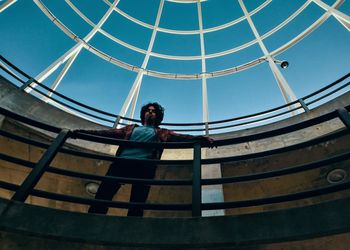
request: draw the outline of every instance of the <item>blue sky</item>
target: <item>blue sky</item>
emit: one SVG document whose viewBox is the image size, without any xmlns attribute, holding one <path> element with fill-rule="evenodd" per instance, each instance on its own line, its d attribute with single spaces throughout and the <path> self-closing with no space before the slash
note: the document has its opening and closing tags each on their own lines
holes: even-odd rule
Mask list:
<svg viewBox="0 0 350 250">
<path fill-rule="evenodd" d="M 0 14 L 0 54 L 32 76 L 36 76 L 49 65 L 73 46 L 75 42 L 54 25 L 41 11 L 32 0 L 19 0 Z M 289 68 L 281 71 L 298 98 L 306 95 L 330 83 L 349 72 L 350 33 L 332 16 L 310 35 L 277 57 L 289 61 Z M 262 111 L 285 103 L 267 62 L 235 74 L 207 79 L 209 111 L 210 120 L 219 120 Z M 137 74 L 112 64 L 83 49 L 59 86 L 57 90 L 67 96 L 97 108 L 113 113 L 118 114 Z M 144 76 L 136 109 L 150 101 L 158 101 L 166 108 L 165 122 L 202 122 L 202 80 L 173 80 Z M 206 54 L 216 53 L 241 45 L 255 38 L 246 20 L 235 25 L 222 30 L 204 34 Z M 147 50 L 152 30 L 139 25 L 114 12 L 102 28 L 114 36 L 136 47 Z M 324 13 L 323 9 L 312 3 L 298 16 L 282 29 L 265 39 L 264 43 L 269 51 L 273 51 L 292 39 L 308 27 Z M 198 30 L 197 3 L 182 4 L 165 1 L 159 27 L 177 30 Z M 259 33 L 264 34 L 282 22 L 303 4 L 305 0 L 274 0 L 251 18 Z M 199 35 L 175 35 L 158 31 L 152 51 L 163 54 L 188 56 L 201 54 Z M 243 12 L 237 0 L 209 0 L 201 3 L 204 29 L 221 25 L 242 16 Z M 92 28 L 75 13 L 65 1 L 61 0 L 41 0 L 60 21 L 82 39 Z M 256 44 L 232 54 L 206 60 L 207 72 L 221 70 L 242 64 L 263 56 L 262 49 Z M 113 42 L 99 33 L 89 43 L 107 54 L 127 63 L 140 67 L 145 55 L 131 50 Z M 154 25 L 160 0 L 121 0 L 117 7 L 122 11 L 146 23 Z M 146 69 L 164 72 L 192 74 L 201 72 L 201 60 L 180 61 L 151 57 Z M 70 1 L 93 22 L 97 23 L 109 7 L 103 0 Z M 259 0 L 244 0 L 249 12 L 266 1 Z M 346 0 L 338 10 L 350 16 L 350 1 Z M 49 87 L 59 73 L 60 68 L 43 82 Z M 335 0 L 326 0 L 326 4 L 333 4 Z"/>
</svg>

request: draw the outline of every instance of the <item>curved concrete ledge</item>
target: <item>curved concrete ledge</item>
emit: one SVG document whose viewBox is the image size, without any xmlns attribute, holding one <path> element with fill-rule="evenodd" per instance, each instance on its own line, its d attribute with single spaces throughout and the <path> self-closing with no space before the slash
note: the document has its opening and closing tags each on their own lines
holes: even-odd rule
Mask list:
<svg viewBox="0 0 350 250">
<path fill-rule="evenodd" d="M 19 89 L 6 79 L 0 76 L 0 106 L 13 112 L 36 120 L 48 124 L 59 127 L 74 129 L 78 128 L 87 129 L 102 129 L 106 128 L 105 126 L 92 122 L 66 112 L 46 103 L 35 97 Z M 342 107 L 349 105 L 350 101 L 350 91 L 314 109 L 307 113 L 303 113 L 286 119 L 261 126 L 231 132 L 215 134 L 212 136 L 216 139 L 221 139 L 252 134 L 269 130 L 282 127 L 313 118 Z"/>
<path fill-rule="evenodd" d="M 51 239 L 53 244 L 58 241 L 65 241 L 74 242 L 84 245 L 100 245 L 126 247 L 153 247 L 157 248 L 168 247 L 186 248 L 207 247 L 249 246 L 294 240 L 300 240 L 346 232 L 350 231 L 350 198 L 338 200 L 310 206 L 270 212 L 232 216 L 189 218 L 136 218 L 104 216 L 70 212 L 35 206 L 7 200 L 0 199 L 0 208 L 1 214 L 0 231 L 18 235 L 18 241 L 25 236 L 34 236 L 33 240 Z"/>
</svg>

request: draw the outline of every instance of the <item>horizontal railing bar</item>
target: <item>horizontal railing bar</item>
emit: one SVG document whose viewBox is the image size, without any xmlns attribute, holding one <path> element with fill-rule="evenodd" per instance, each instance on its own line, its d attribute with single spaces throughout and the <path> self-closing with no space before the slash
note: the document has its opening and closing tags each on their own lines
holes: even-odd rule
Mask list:
<svg viewBox="0 0 350 250">
<path fill-rule="evenodd" d="M 20 142 L 35 146 L 42 148 L 48 148 L 49 146 L 49 144 L 44 143 L 30 139 L 17 135 L 10 133 L 1 129 L 0 130 L 0 135 Z"/>
<path fill-rule="evenodd" d="M 341 86 L 330 92 L 323 95 L 318 98 L 307 103 L 306 104 L 306 105 L 310 105 L 323 99 L 324 99 L 329 96 L 337 92 L 346 87 L 350 85 L 350 82 L 347 82 L 347 83 L 342 86 Z"/>
<path fill-rule="evenodd" d="M 224 184 L 242 182 L 274 177 L 283 175 L 292 174 L 303 171 L 305 171 L 321 167 L 328 164 L 332 164 L 341 161 L 346 160 L 350 158 L 350 151 L 336 156 L 318 161 L 305 164 L 299 165 L 284 169 L 280 169 L 273 171 L 243 176 L 239 176 L 218 178 L 206 179 L 202 179 L 201 184 L 204 185 L 209 185 Z M 139 183 L 143 183 L 153 185 L 191 185 L 193 180 L 156 180 L 127 178 L 107 176 L 103 176 L 91 174 L 84 173 L 56 168 L 51 166 L 47 171 L 49 172 L 67 176 L 74 177 L 96 180 L 102 181 L 109 180 L 114 180 L 123 183 L 132 184 Z M 0 159 L 13 163 L 32 168 L 35 166 L 35 163 L 0 153 Z"/>
<path fill-rule="evenodd" d="M 306 164 L 302 164 L 294 166 L 287 168 L 274 170 L 272 171 L 242 176 L 237 176 L 217 178 L 203 179 L 200 184 L 205 185 L 228 184 L 241 182 L 252 181 L 280 176 L 297 173 L 314 169 L 330 164 L 332 164 L 350 159 L 350 151 L 345 153 L 341 154 L 328 158 L 317 161 L 311 162 Z"/>
<path fill-rule="evenodd" d="M 234 183 L 274 177 L 283 175 L 292 174 L 317 168 L 328 164 L 332 164 L 341 161 L 346 160 L 350 158 L 350 151 L 333 157 L 305 164 L 299 165 L 284 169 L 280 169 L 268 172 L 261 173 L 243 176 L 226 177 L 220 178 L 203 179 L 201 182 L 202 185 L 210 185 L 221 184 Z M 50 167 L 48 170 L 48 172 L 64 175 L 72 177 L 76 177 L 97 180 L 101 181 L 104 180 L 114 180 L 119 182 L 131 184 L 138 183 L 144 183 L 154 185 L 191 185 L 193 181 L 189 180 L 153 180 L 128 178 L 105 176 L 84 173 L 68 170 L 61 169 Z M 0 159 L 4 160 L 21 165 L 26 166 L 31 168 L 34 167 L 35 163 L 10 156 L 0 153 Z"/>
<path fill-rule="evenodd" d="M 0 68 L 6 72 L 8 74 L 23 84 L 27 83 L 12 72 L 6 68 L 4 67 L 0 64 Z"/>
<path fill-rule="evenodd" d="M 291 201 L 309 198 L 322 195 L 326 195 L 332 193 L 346 190 L 350 188 L 350 181 L 332 185 L 325 187 L 306 191 L 290 194 L 257 199 L 238 201 L 222 202 L 202 203 L 202 210 L 207 210 L 228 209 L 264 205 Z M 56 200 L 88 205 L 97 204 L 102 204 L 110 207 L 121 208 L 141 207 L 145 209 L 154 210 L 191 210 L 192 206 L 191 204 L 163 204 L 141 203 L 133 203 L 113 201 L 100 200 L 53 193 L 41 190 L 32 190 L 31 195 L 44 198 Z M 17 190 L 20 186 L 9 183 L 0 181 L 0 186 L 13 191 Z"/>
<path fill-rule="evenodd" d="M 259 112 L 252 114 L 238 117 L 234 118 L 221 120 L 208 122 L 209 125 L 213 124 L 230 122 L 232 121 L 244 119 L 262 115 L 276 111 L 280 109 L 286 108 L 293 105 L 298 103 L 298 100 L 297 100 L 287 104 L 276 107 L 265 111 Z M 303 100 L 307 99 L 321 92 L 330 88 L 349 77 L 350 73 L 349 73 L 332 83 L 326 86 L 321 89 L 301 98 Z M 205 125 L 205 123 L 180 123 L 176 124 L 170 123 L 163 123 L 163 124 L 168 126 L 172 126 L 181 125 L 179 126 Z M 285 115 L 286 112 L 281 113 Z M 298 109 L 300 108 L 295 108 Z"/>
<path fill-rule="evenodd" d="M 268 120 L 270 120 L 274 118 L 288 114 L 299 109 L 301 109 L 301 107 L 296 107 L 277 114 L 261 118 L 253 120 L 254 121 L 249 121 L 233 124 L 223 126 L 213 127 L 209 127 L 208 130 L 212 131 L 217 130 L 236 127 L 243 126 L 251 124 L 258 123 Z M 174 131 L 179 132 L 198 132 L 206 130 L 204 129 L 174 129 Z M 207 124 L 210 125 L 210 123 Z"/>
<path fill-rule="evenodd" d="M 35 88 L 34 89 L 35 91 L 41 95 L 49 99 L 50 99 L 58 104 L 59 104 L 69 109 L 77 111 L 82 114 L 84 114 L 93 118 L 95 118 L 104 121 L 112 123 L 114 123 L 114 121 L 98 116 L 95 115 L 79 109 L 72 106 L 63 102 L 58 100 L 59 99 L 54 98 L 43 92 Z"/>
<path fill-rule="evenodd" d="M 0 108 L 0 114 L 11 118 L 16 120 L 36 127 L 39 128 L 50 131 L 50 132 L 59 133 L 61 130 L 62 129 L 51 125 L 50 125 L 37 121 L 33 119 L 22 116 L 8 110 L 1 107 Z"/>
<path fill-rule="evenodd" d="M 300 101 L 296 100 L 287 104 L 279 106 L 275 108 L 260 112 L 248 115 L 235 118 L 228 119 L 216 121 L 208 122 L 208 125 L 225 123 L 254 117 L 259 116 L 276 111 L 281 109 L 286 108 L 298 103 Z M 274 115 L 262 118 L 252 121 L 244 122 L 237 124 L 230 125 L 211 128 L 208 130 L 215 130 L 234 127 L 241 126 L 262 121 L 270 119 L 290 113 L 296 110 L 300 109 L 300 106 Z M 57 92 L 52 90 L 46 86 L 41 84 L 42 83 L 36 83 L 48 90 L 65 99 L 69 99 L 69 101 L 73 102 L 77 102 L 77 104 L 86 108 L 93 109 L 93 108 L 69 98 Z M 162 123 L 162 125 L 167 126 L 204 126 L 206 123 Z M 111 122 L 115 122 L 113 121 L 98 117 L 88 113 L 72 107 L 70 105 L 59 102 L 63 105 L 74 109 L 75 110 L 90 116 L 106 121 Z M 96 109 L 94 111 L 117 118 L 119 116 L 109 113 L 107 113 L 101 110 Z M 177 131 L 203 131 L 206 129 L 178 129 Z M 137 119 L 125 118 L 127 117 L 121 117 L 121 119 L 135 122 L 140 123 L 141 121 Z M 340 90 L 341 89 L 346 87 L 349 83 L 348 82 L 345 86 L 338 87 L 337 91 L 332 91 L 332 93 L 324 96 L 324 98 Z M 316 100 L 306 104 L 308 105 L 320 100 L 320 98 L 316 99 Z M 41 92 L 44 95 L 52 99 L 57 102 L 57 100 Z M 40 92 L 38 89 L 33 88 L 35 91 Z M 300 99 L 306 100 L 305 97 Z M 350 75 L 349 73 L 346 78 Z"/>
<path fill-rule="evenodd" d="M 41 87 L 45 89 L 66 100 L 78 105 L 95 112 L 103 114 L 109 116 L 117 118 L 118 116 L 114 114 L 106 112 L 105 111 L 94 108 L 87 105 L 79 102 L 51 89 L 52 88 L 50 88 L 39 82 L 33 77 L 30 76 L 18 68 L 2 56 L 0 54 L 0 59 L 6 63 L 8 65 L 24 76 L 29 79 L 32 78 L 33 78 L 35 83 L 39 85 Z M 36 89 L 29 86 L 30 87 L 34 90 L 36 90 Z M 129 119 L 123 117 L 123 119 Z"/>
<path fill-rule="evenodd" d="M 38 82 L 34 78 L 34 82 L 51 92 L 65 99 L 78 105 L 91 110 L 98 113 L 113 117 L 119 117 L 119 116 L 97 109 L 91 107 L 82 103 L 76 101 L 59 93 L 44 85 Z M 298 103 L 298 100 L 272 109 L 245 116 L 238 117 L 230 119 L 215 121 L 209 122 L 208 125 L 212 124 L 223 123 L 247 118 L 272 112 L 276 110 L 284 108 L 294 104 Z M 350 73 L 349 73 L 332 83 L 326 86 L 321 89 L 310 94 L 300 99 L 304 100 L 309 98 L 323 91 L 328 89 L 333 86 L 344 80 L 350 76 Z M 206 123 L 163 123 L 163 125 L 168 126 L 204 126 Z M 29 79 L 31 78 L 30 76 L 15 66 L 2 56 L 0 54 L 0 59 L 20 73 Z M 122 119 L 136 122 L 140 122 L 139 120 L 127 118 L 128 117 L 121 117 Z"/>
<path fill-rule="evenodd" d="M 306 128 L 306 127 L 319 124 L 319 123 L 327 121 L 336 118 L 338 114 L 334 111 L 314 118 L 284 127 L 268 131 L 250 135 L 233 138 L 220 140 L 215 141 L 215 145 L 218 146 L 230 145 L 259 139 L 263 139 L 268 137 L 275 136 L 287 133 Z M 101 138 L 106 138 L 98 136 L 77 133 L 77 138 L 81 139 L 85 139 L 92 140 L 96 142 L 106 142 L 106 141 L 110 144 L 115 144 L 120 140 L 107 138 L 109 139 L 105 141 Z M 170 143 L 140 143 L 136 145 L 148 145 L 154 147 L 164 147 L 164 145 L 169 145 L 169 148 L 173 146 L 176 148 L 176 144 Z M 185 142 L 177 144 L 182 146 L 188 146 L 192 145 L 192 142 Z M 130 141 L 125 141 L 122 143 L 130 143 Z"/>
<path fill-rule="evenodd" d="M 146 159 L 134 159 L 118 157 L 108 155 L 96 154 L 73 150 L 65 148 L 60 148 L 59 152 L 77 156 L 85 157 L 93 159 L 103 160 L 110 161 L 116 161 L 120 160 L 125 161 L 143 162 L 152 163 L 160 165 L 165 165 L 163 164 L 172 165 L 190 165 L 192 162 L 192 160 L 168 160 Z M 48 148 L 50 144 L 47 144 L 29 139 L 16 135 L 10 133 L 2 130 L 0 128 L 0 135 L 2 135 L 15 140 L 25 143 L 43 148 Z"/>
<path fill-rule="evenodd" d="M 201 160 L 202 164 L 212 164 L 216 163 L 234 161 L 243 160 L 251 158 L 257 158 L 273 154 L 286 152 L 292 150 L 318 143 L 323 142 L 327 140 L 333 139 L 335 137 L 345 135 L 349 133 L 345 130 L 346 131 L 341 131 L 325 136 L 321 137 L 305 142 L 277 149 L 250 154 L 238 156 L 227 157 L 207 159 Z M 75 151 L 66 149 L 61 149 L 60 152 L 65 153 L 73 154 L 74 155 L 93 158 L 103 160 L 114 161 L 118 159 L 111 156 L 105 156 L 101 155 Z M 146 161 L 151 163 L 160 164 L 177 164 L 184 165 L 191 164 L 192 160 L 138 160 L 141 161 Z M 260 139 L 259 134 L 255 134 L 247 137 L 246 138 L 256 139 Z M 234 138 L 234 140 L 239 140 L 235 142 L 240 143 L 241 138 Z M 219 140 L 215 143 L 218 144 Z M 330 118 L 334 118 L 331 115 Z M 231 138 L 227 140 L 232 140 Z M 314 118 L 314 120 L 318 118 Z"/>
<path fill-rule="evenodd" d="M 16 66 L 10 62 L 4 57 L 0 54 L 0 60 L 1 60 L 7 64 L 9 66 L 19 73 L 23 75 L 25 77 L 29 79 L 32 77 L 30 76 Z"/>
<path fill-rule="evenodd" d="M 218 146 L 232 145 L 233 144 L 242 143 L 250 141 L 254 141 L 260 139 L 265 139 L 269 137 L 282 135 L 283 134 L 294 132 L 301 129 L 305 129 L 305 128 L 325 122 L 332 119 L 336 118 L 338 114 L 337 114 L 336 110 L 331 112 L 305 121 L 302 121 L 298 123 L 286 126 L 281 128 L 277 128 L 272 130 L 253 134 L 227 139 L 226 139 L 215 141 L 215 144 Z"/>
<path fill-rule="evenodd" d="M 18 190 L 20 186 L 12 183 L 5 182 L 0 180 L 0 188 L 1 188 L 12 191 L 16 191 Z"/>
<path fill-rule="evenodd" d="M 346 135 L 350 133 L 347 129 L 341 130 L 328 135 L 313 139 L 309 141 L 296 144 L 282 148 L 274 149 L 272 150 L 237 156 L 226 157 L 206 159 L 202 159 L 201 162 L 203 164 L 211 164 L 237 161 L 258 158 L 274 154 L 286 152 L 324 142 L 328 140 L 337 138 Z M 86 157 L 94 159 L 112 161 L 116 161 L 118 158 L 111 156 L 81 152 L 73 150 L 61 148 L 60 151 L 61 153 L 65 153 L 77 156 Z M 145 161 L 159 165 L 164 164 L 169 164 L 190 165 L 192 162 L 192 160 L 137 160 L 141 162 Z M 49 145 L 33 141 L 38 146 L 48 147 Z M 8 134 L 7 132 L 0 130 L 0 134 Z M 22 137 L 12 135 L 11 137 L 15 137 L 14 140 Z M 32 140 L 22 138 L 24 139 L 21 141 L 28 141 L 32 142 Z M 123 159 L 127 161 L 132 159 Z"/>
<path fill-rule="evenodd" d="M 96 142 L 114 145 L 127 146 L 147 147 L 158 148 L 170 148 L 174 149 L 183 148 L 193 148 L 193 145 L 195 141 L 195 138 L 193 141 L 181 142 L 139 142 L 127 140 L 110 138 L 111 137 L 106 137 L 85 133 L 77 132 L 79 133 L 74 133 L 76 138 L 77 139 L 81 139 Z M 199 141 L 200 139 L 196 140 Z"/>
<path fill-rule="evenodd" d="M 305 101 L 305 99 L 307 99 L 320 93 L 328 89 L 341 82 L 347 78 L 350 77 L 350 72 L 348 73 L 342 77 L 338 79 L 332 83 L 314 92 L 309 94 L 309 95 L 304 96 L 302 99 Z"/>
<path fill-rule="evenodd" d="M 181 204 L 163 204 L 145 203 L 127 202 L 115 201 L 111 201 L 96 199 L 80 197 L 61 194 L 48 192 L 46 191 L 34 189 L 31 193 L 31 195 L 43 198 L 57 200 L 66 202 L 70 202 L 78 204 L 90 205 L 94 204 L 95 205 L 104 205 L 109 207 L 118 208 L 123 208 L 127 209 L 132 208 L 142 208 L 146 210 L 191 210 L 192 205 L 187 203 Z"/>
<path fill-rule="evenodd" d="M 152 164 L 152 163 L 160 165 L 190 165 L 192 161 L 193 160 L 167 160 L 147 159 L 139 159 L 125 158 L 113 156 L 109 156 L 105 155 L 82 152 L 62 148 L 58 151 L 64 153 L 68 153 L 72 155 L 86 157 L 101 160 L 103 160 L 115 162 L 120 161 L 129 162 L 133 162 L 148 163 Z"/>
<path fill-rule="evenodd" d="M 261 122 L 275 118 L 283 115 L 288 114 L 299 109 L 301 109 L 301 107 L 297 107 L 286 111 L 270 116 L 265 117 L 251 121 L 243 122 L 235 124 L 223 126 L 217 127 L 212 127 L 208 129 L 210 130 L 216 130 L 221 129 L 230 128 L 252 124 Z"/>
<path fill-rule="evenodd" d="M 146 210 L 186 210 L 190 211 L 192 209 L 192 205 L 188 203 L 180 204 L 166 204 L 144 203 L 129 202 L 111 201 L 103 200 L 74 196 L 67 195 L 49 192 L 35 189 L 31 191 L 30 195 L 43 198 L 61 201 L 75 203 L 73 204 L 94 205 L 101 204 L 109 207 L 129 209 L 130 208 L 142 208 Z M 4 189 L 12 191 L 16 191 L 20 186 L 18 185 L 2 181 L 0 181 L 0 188 L 4 188 Z"/>
<path fill-rule="evenodd" d="M 311 190 L 295 193 L 264 198 L 248 200 L 236 201 L 219 202 L 207 203 L 202 203 L 202 210 L 210 210 L 225 209 L 236 208 L 256 206 L 263 205 L 278 203 L 287 202 L 291 201 L 304 199 L 313 197 L 332 193 L 346 190 L 350 189 L 350 181 L 338 184 L 335 184 L 325 187 Z"/>
<path fill-rule="evenodd" d="M 273 149 L 268 151 L 264 151 L 250 154 L 219 158 L 205 159 L 202 160 L 202 164 L 211 164 L 229 162 L 239 161 L 243 160 L 254 159 L 263 157 L 275 154 L 288 152 L 290 151 L 299 149 L 314 145 L 334 139 L 335 139 L 342 136 L 350 134 L 350 129 L 343 129 L 336 132 L 320 137 L 304 142 L 292 145 L 286 146 L 282 148 Z"/>
<path fill-rule="evenodd" d="M 54 167 L 50 166 L 47 170 L 48 172 L 65 176 L 74 177 L 85 179 L 95 180 L 102 181 L 112 181 L 110 180 L 116 181 L 122 184 L 137 184 L 139 183 L 151 185 L 159 185 L 163 186 L 168 185 L 192 185 L 192 179 L 184 180 L 163 180 L 151 179 L 129 178 L 121 177 L 107 176 L 103 176 L 99 175 L 80 172 L 69 170 Z M 9 162 L 20 165 L 25 167 L 32 168 L 36 165 L 34 164 L 36 163 L 25 160 L 14 157 L 1 153 L 0 154 L 0 159 Z"/>
</svg>

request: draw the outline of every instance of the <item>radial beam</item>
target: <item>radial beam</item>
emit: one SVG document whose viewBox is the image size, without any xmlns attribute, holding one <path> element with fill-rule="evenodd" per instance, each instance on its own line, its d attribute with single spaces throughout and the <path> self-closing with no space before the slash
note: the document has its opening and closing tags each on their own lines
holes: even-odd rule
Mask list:
<svg viewBox="0 0 350 250">
<path fill-rule="evenodd" d="M 157 30 L 161 32 L 180 35 L 194 35 L 199 34 L 200 30 L 176 30 L 168 29 L 160 27 L 157 27 Z M 227 28 L 240 22 L 244 20 L 246 18 L 243 16 L 222 25 L 217 26 L 206 29 L 203 29 L 203 33 L 212 32 Z M 154 29 L 154 26 L 151 25 L 140 20 L 135 18 L 135 17 L 129 15 L 118 8 L 115 8 L 115 11 L 129 20 L 137 24 L 149 29 Z M 264 2 L 259 6 L 255 9 L 250 12 L 250 15 L 254 15 L 265 7 L 273 1 L 271 0 L 267 0 Z M 103 0 L 107 5 L 111 5 L 112 4 L 108 1 L 110 0 Z M 193 2 L 197 2 L 197 0 L 193 0 Z"/>
<path fill-rule="evenodd" d="M 0 5 L 0 13 L 2 12 L 16 2 L 18 1 L 16 0 L 8 0 L 4 2 L 4 3 Z"/>
<path fill-rule="evenodd" d="M 201 59 L 202 71 L 203 76 L 202 79 L 202 105 L 203 119 L 203 123 L 205 123 L 205 134 L 208 135 L 209 133 L 208 122 L 209 122 L 208 101 L 207 86 L 206 69 L 205 50 L 205 46 L 203 30 L 203 23 L 201 5 L 201 1 L 197 0 L 198 21 L 199 25 L 200 37 Z"/>
<path fill-rule="evenodd" d="M 123 46 L 136 52 L 146 54 L 147 51 L 121 40 L 102 29 L 98 31 L 103 35 L 115 42 Z M 256 43 L 256 39 L 253 40 L 239 46 L 223 51 L 215 53 L 205 55 L 205 59 L 212 58 L 230 54 L 246 48 Z M 151 56 L 165 59 L 174 60 L 201 60 L 201 55 L 194 55 L 190 56 L 186 55 L 181 56 L 157 53 L 155 52 L 151 52 Z M 312 0 L 308 0 L 305 4 L 282 23 L 276 27 L 272 30 L 263 35 L 262 34 L 262 38 L 269 36 L 284 26 L 288 23 L 299 13 L 306 8 L 306 7 Z M 91 26 L 96 25 L 76 7 L 70 0 L 65 0 L 75 12 L 86 22 Z M 236 24 L 245 19 L 244 15 L 240 18 L 234 20 L 229 23 L 230 25 L 226 24 L 225 28 L 229 27 L 234 24 Z M 216 31 L 222 29 L 222 26 L 216 26 L 218 27 L 209 28 L 213 31 Z M 178 33 L 174 32 L 172 33 L 175 34 L 188 35 L 181 32 Z M 251 12 L 250 13 L 251 17 L 256 11 L 258 8 Z M 158 27 L 157 31 L 161 31 L 161 27 Z M 203 29 L 203 33 L 206 34 L 205 29 Z M 199 29 L 195 34 L 199 34 Z M 120 9 L 115 8 L 116 11 Z M 268 1 L 267 1 L 265 6 L 266 6 Z M 262 5 L 258 7 L 262 7 Z"/>
<path fill-rule="evenodd" d="M 132 118 L 134 114 L 134 111 L 139 93 L 141 86 L 142 80 L 145 72 L 144 69 L 146 69 L 148 64 L 149 59 L 153 48 L 156 36 L 162 13 L 164 4 L 164 0 L 160 0 L 160 2 L 154 27 L 152 34 L 144 60 L 141 67 L 142 70 L 139 71 L 136 78 L 122 107 L 119 113 L 119 115 L 114 125 L 114 127 L 119 127 L 120 117 L 121 116 L 125 116 L 127 112 L 132 101 L 133 101 L 133 107 L 131 113 Z"/>
<path fill-rule="evenodd" d="M 54 62 L 36 77 L 35 79 L 40 82 L 44 80 L 49 76 L 62 64 L 69 60 L 65 67 L 63 69 L 54 83 L 51 87 L 54 91 L 58 86 L 66 73 L 83 47 L 85 42 L 89 42 L 107 20 L 111 14 L 114 10 L 114 7 L 118 4 L 120 0 L 115 0 L 108 10 L 100 20 L 96 26 L 94 26 L 92 30 L 85 36 L 83 40 L 81 40 L 74 46 L 63 55 Z M 27 87 L 26 91 L 29 92 L 33 89 Z M 33 0 L 38 5 L 40 2 L 37 0 Z M 36 87 L 36 84 L 33 84 L 32 87 Z M 51 97 L 52 92 L 48 93 Z"/>
<path fill-rule="evenodd" d="M 268 62 L 274 76 L 277 82 L 286 103 L 292 102 L 297 100 L 296 96 L 288 84 L 286 80 L 276 65 L 274 60 L 271 55 L 268 51 L 261 38 L 250 16 L 243 2 L 243 0 L 239 0 L 239 3 L 246 17 L 251 29 L 255 36 L 261 49 L 263 52 Z"/>
<path fill-rule="evenodd" d="M 39 0 L 34 0 L 38 6 L 47 17 L 60 29 L 68 36 L 72 39 L 78 42 L 82 41 L 84 48 L 104 60 L 124 69 L 135 72 L 144 71 L 144 74 L 150 76 L 167 79 L 186 80 L 194 80 L 202 78 L 203 74 L 199 73 L 195 74 L 176 74 L 168 72 L 162 72 L 150 70 L 143 69 L 137 66 L 128 64 L 101 51 L 91 45 L 92 44 L 87 43 L 66 27 L 60 20 L 55 17 L 43 3 Z M 299 34 L 292 39 L 270 53 L 271 56 L 275 56 L 285 51 L 306 37 L 310 34 L 326 21 L 331 15 L 331 13 L 327 11 L 318 19 L 312 24 Z M 261 57 L 240 65 L 235 66 L 218 71 L 208 72 L 205 74 L 206 78 L 219 77 L 243 71 L 259 64 L 265 61 L 265 57 Z M 345 0 L 338 0 L 331 6 L 334 8 L 338 8 Z"/>
<path fill-rule="evenodd" d="M 131 109 L 129 115 L 130 118 L 134 118 L 135 111 L 137 103 L 138 98 L 140 91 L 141 85 L 142 84 L 138 85 L 138 89 L 137 89 L 134 97 L 132 103 Z M 131 121 L 127 122 L 130 124 L 131 124 Z"/>
<path fill-rule="evenodd" d="M 321 0 L 311 0 L 326 11 L 331 13 L 349 32 L 350 30 L 350 17 L 342 12 L 341 12 L 333 7 L 328 5 Z"/>
</svg>

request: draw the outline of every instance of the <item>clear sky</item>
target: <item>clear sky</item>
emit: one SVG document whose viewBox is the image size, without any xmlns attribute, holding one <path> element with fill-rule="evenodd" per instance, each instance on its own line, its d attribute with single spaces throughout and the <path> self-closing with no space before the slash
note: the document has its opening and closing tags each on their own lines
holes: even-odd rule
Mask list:
<svg viewBox="0 0 350 250">
<path fill-rule="evenodd" d="M 47 18 L 32 0 L 19 0 L 0 14 L 0 54 L 32 76 L 36 76 L 58 58 L 75 45 L 75 41 L 62 32 L 52 21 Z M 350 33 L 331 15 L 324 23 L 308 36 L 292 47 L 280 54 L 275 58 L 289 61 L 290 67 L 281 71 L 298 98 L 302 97 L 332 82 L 350 71 Z M 207 79 L 209 112 L 210 121 L 225 119 L 266 110 L 285 103 L 267 62 L 246 70 L 225 76 Z M 118 114 L 138 73 L 115 66 L 83 48 L 57 90 L 67 96 L 94 107 L 113 113 Z M 165 122 L 202 122 L 202 80 L 175 80 L 144 76 L 142 83 L 136 110 L 149 101 L 156 101 L 162 104 L 166 110 Z M 254 35 L 247 21 L 243 20 L 233 26 L 217 31 L 204 34 L 205 54 L 209 55 L 239 46 L 255 39 Z M 101 28 L 118 39 L 143 50 L 147 50 L 152 34 L 152 30 L 129 20 L 115 11 Z M 200 34 L 178 35 L 157 31 L 152 52 L 178 56 L 201 56 Z M 263 41 L 268 51 L 273 51 L 289 41 L 302 32 L 324 14 L 324 10 L 312 2 L 304 11 L 284 27 Z M 275 0 L 251 17 L 259 34 L 263 35 L 284 21 L 306 2 L 306 0 Z M 196 3 L 176 3 L 165 0 L 159 27 L 176 30 L 198 30 L 199 26 Z M 201 3 L 204 29 L 218 26 L 243 16 L 244 14 L 237 0 L 209 0 Z M 84 38 L 92 28 L 64 0 L 41 0 L 60 21 L 80 38 Z M 141 67 L 145 54 L 134 51 L 112 41 L 98 32 L 90 41 L 91 45 L 103 52 L 117 59 L 134 66 Z M 246 48 L 228 55 L 207 59 L 206 64 L 207 72 L 222 70 L 242 64 L 263 56 L 262 48 L 256 43 Z M 146 67 L 149 70 L 179 74 L 196 74 L 202 71 L 201 60 L 170 60 L 151 56 Z M 117 6 L 123 12 L 150 25 L 154 25 L 160 0 L 121 0 Z M 72 3 L 94 23 L 98 22 L 109 8 L 104 0 L 71 0 Z M 246 6 L 249 12 L 262 4 L 265 0 L 244 0 Z M 50 87 L 62 68 L 62 66 L 43 82 Z M 350 16 L 350 1 L 346 0 L 338 10 Z M 323 0 L 331 6 L 336 0 Z"/>
</svg>

